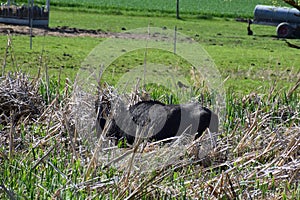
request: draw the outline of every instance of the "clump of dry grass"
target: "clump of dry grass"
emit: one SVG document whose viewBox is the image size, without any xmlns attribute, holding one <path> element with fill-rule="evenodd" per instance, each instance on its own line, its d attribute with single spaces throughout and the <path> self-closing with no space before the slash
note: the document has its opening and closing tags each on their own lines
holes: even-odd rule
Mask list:
<svg viewBox="0 0 300 200">
<path fill-rule="evenodd" d="M 20 72 L 14 73 L 9 73 L 5 76 L 0 77 L 0 123 L 1 127 L 2 127 L 0 131 L 1 135 L 0 140 L 1 144 L 9 146 L 9 150 L 8 153 L 9 157 L 12 157 L 15 146 L 21 147 L 22 142 L 16 135 L 18 128 L 22 124 L 23 126 L 28 123 L 33 119 L 37 119 L 39 115 L 43 112 L 44 106 L 44 102 L 39 92 L 38 79 L 32 79 L 27 75 Z M 16 145 L 16 143 L 20 145 Z"/>
<path fill-rule="evenodd" d="M 0 124 L 7 124 L 13 121 L 13 123 L 17 123 L 20 118 L 36 117 L 42 113 L 44 106 L 44 102 L 40 94 L 39 90 L 39 86 L 37 83 L 38 79 L 32 79 L 27 75 L 21 72 L 15 73 L 9 73 L 5 76 L 0 78 Z"/>
</svg>

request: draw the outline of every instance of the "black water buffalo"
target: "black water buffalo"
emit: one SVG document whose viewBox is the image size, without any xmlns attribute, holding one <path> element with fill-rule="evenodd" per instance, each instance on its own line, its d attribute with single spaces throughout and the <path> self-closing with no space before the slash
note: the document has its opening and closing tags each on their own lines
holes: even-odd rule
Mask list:
<svg viewBox="0 0 300 200">
<path fill-rule="evenodd" d="M 112 105 L 105 103 L 98 104 L 97 109 L 98 114 L 97 123 L 97 132 L 101 133 L 107 123 L 109 116 L 111 121 L 106 130 L 106 136 L 115 138 L 117 142 L 121 140 L 126 139 L 127 144 L 133 144 L 137 136 L 148 140 L 149 141 L 157 141 L 173 137 L 180 135 L 184 132 L 192 134 L 195 134 L 195 139 L 199 137 L 208 127 L 211 133 L 218 133 L 218 116 L 210 110 L 202 106 L 198 103 L 191 103 L 176 105 L 167 105 L 157 101 L 142 101 L 127 108 L 120 100 L 113 110 Z"/>
</svg>

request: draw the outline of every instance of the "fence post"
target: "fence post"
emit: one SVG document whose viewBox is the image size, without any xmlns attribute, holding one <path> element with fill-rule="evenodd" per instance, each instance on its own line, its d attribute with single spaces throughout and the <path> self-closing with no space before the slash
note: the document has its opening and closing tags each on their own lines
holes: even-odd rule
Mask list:
<svg viewBox="0 0 300 200">
<path fill-rule="evenodd" d="M 29 18 L 30 34 L 30 49 L 32 49 L 32 36 L 33 20 L 33 10 L 34 0 L 29 0 L 29 7 L 28 5 L 29 9 L 28 8 L 29 12 L 29 16 L 28 14 Z"/>
<path fill-rule="evenodd" d="M 180 19 L 179 10 L 179 0 L 176 0 L 176 18 L 179 19 Z"/>
</svg>

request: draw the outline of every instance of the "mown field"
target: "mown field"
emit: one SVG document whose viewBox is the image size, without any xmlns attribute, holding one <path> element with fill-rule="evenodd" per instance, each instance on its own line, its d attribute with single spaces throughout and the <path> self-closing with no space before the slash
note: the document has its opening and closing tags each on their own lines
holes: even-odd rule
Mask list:
<svg viewBox="0 0 300 200">
<path fill-rule="evenodd" d="M 126 14 L 137 15 L 174 15 L 176 8 L 176 1 L 170 0 L 156 0 L 152 1 L 148 0 L 141 1 L 137 0 L 130 1 L 114 0 L 106 0 L 98 1 L 94 0 L 80 1 L 52 0 L 51 4 L 57 7 L 62 7 L 74 10 L 84 10 L 88 8 L 90 12 L 114 13 L 118 15 Z M 251 17 L 253 14 L 253 10 L 256 4 L 262 4 L 271 5 L 269 4 L 283 5 L 282 1 L 266 0 L 217 0 L 213 1 L 205 0 L 200 0 L 196 1 L 190 0 L 180 1 L 180 10 L 181 14 L 195 17 L 204 15 L 224 17 Z M 43 4 L 44 1 L 37 0 L 37 3 Z"/>
<path fill-rule="evenodd" d="M 132 149 L 102 148 L 104 141 L 93 138 L 92 142 L 88 140 L 76 128 L 76 119 L 84 114 L 73 108 L 76 103 L 72 94 L 74 81 L 83 61 L 95 47 L 106 39 L 96 35 L 86 36 L 57 34 L 55 35 L 36 35 L 33 39 L 33 50 L 29 49 L 29 35 L 11 34 L 0 34 L 0 61 L 2 65 L 0 91 L 0 199 L 300 199 L 300 159 L 300 103 L 299 99 L 300 71 L 299 49 L 289 47 L 284 40 L 275 37 L 275 27 L 253 25 L 254 36 L 248 36 L 246 30 L 247 24 L 235 21 L 232 16 L 250 17 L 254 6 L 258 1 L 233 1 L 218 2 L 220 1 L 205 1 L 200 5 L 190 1 L 182 2 L 183 20 L 176 20 L 172 12 L 174 5 L 167 6 L 172 1 L 164 1 L 165 8 L 154 1 L 150 4 L 140 1 L 129 1 L 125 5 L 123 1 L 83 1 L 51 1 L 54 5 L 51 12 L 50 27 L 66 27 L 94 30 L 109 34 L 149 26 L 173 30 L 175 25 L 181 33 L 188 35 L 198 42 L 211 57 L 220 73 L 226 90 L 226 114 L 222 116 L 216 147 L 210 147 L 210 138 L 206 136 L 191 144 L 185 145 L 174 144 L 170 147 L 151 144 L 144 150 L 141 146 Z M 144 64 L 145 51 L 136 51 L 127 53 L 113 62 L 102 81 L 114 84 L 117 76 L 123 74 L 138 64 Z M 189 67 L 186 62 L 173 55 L 164 52 L 148 51 L 147 62 L 163 63 L 180 68 Z M 150 88 L 152 97 L 168 103 L 173 95 L 155 86 Z M 199 85 L 193 90 L 203 94 L 202 104 L 209 105 L 211 95 Z M 300 44 L 298 39 L 286 40 L 295 45 Z M 199 7 L 205 10 L 198 14 Z M 96 149 L 92 144 L 101 146 Z M 215 16 L 226 16 L 221 19 Z"/>
<path fill-rule="evenodd" d="M 254 8 L 256 4 L 270 4 L 270 0 L 261 1 L 257 0 L 250 0 L 244 1 L 240 0 L 228 1 L 221 0 L 213 1 L 209 1 L 205 0 L 195 1 L 190 0 L 180 2 L 180 9 L 182 13 L 187 14 L 191 14 L 195 15 L 200 14 L 204 14 L 222 16 L 251 16 Z M 99 2 L 100 1 L 93 1 L 93 0 L 81 2 L 79 1 L 70 1 L 59 0 L 51 2 L 59 6 L 74 7 L 85 7 L 86 5 L 91 8 L 106 9 L 117 9 L 121 13 L 124 11 L 145 11 L 152 12 L 173 13 L 176 9 L 176 1 L 169 0 L 165 1 L 158 0 L 154 1 L 137 1 L 139 0 L 131 1 L 123 1 L 119 0 L 109 1 L 108 0 Z"/>
</svg>

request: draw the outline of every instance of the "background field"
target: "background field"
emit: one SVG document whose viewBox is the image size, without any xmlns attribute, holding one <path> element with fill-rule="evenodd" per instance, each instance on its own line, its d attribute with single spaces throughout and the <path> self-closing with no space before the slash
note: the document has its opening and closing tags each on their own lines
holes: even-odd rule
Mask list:
<svg viewBox="0 0 300 200">
<path fill-rule="evenodd" d="M 69 1 L 65 0 L 52 0 L 51 4 L 57 7 L 66 7 L 69 9 L 81 9 L 83 10 L 87 8 L 91 11 L 94 11 L 110 13 L 121 14 L 130 12 L 130 14 L 135 15 L 139 13 L 143 13 L 147 15 L 152 15 L 159 14 L 157 15 L 168 14 L 174 14 L 176 9 L 176 0 L 134 0 L 130 1 L 118 0 L 104 0 L 98 1 L 94 0 L 80 1 L 73 0 Z M 240 17 L 238 16 L 248 17 L 252 16 L 255 5 L 260 4 L 273 4 L 275 0 L 216 0 L 212 1 L 208 0 L 185 0 L 180 2 L 180 10 L 182 14 L 186 15 L 186 14 L 194 16 L 203 15 L 223 16 Z M 38 3 L 43 3 L 46 1 L 41 1 L 39 0 Z"/>
<path fill-rule="evenodd" d="M 171 17 L 151 17 L 116 15 L 108 15 L 93 13 L 76 11 L 66 11 L 53 9 L 51 14 L 50 23 L 50 27 L 65 26 L 86 29 L 100 30 L 107 33 L 122 32 L 124 29 L 129 30 L 148 26 L 159 27 L 164 27 L 172 30 L 176 25 L 181 33 L 185 34 L 194 38 L 208 53 L 212 58 L 220 72 L 223 79 L 229 78 L 225 84 L 226 89 L 231 88 L 236 92 L 244 94 L 254 90 L 258 92 L 264 91 L 265 87 L 269 87 L 276 80 L 281 87 L 289 87 L 296 82 L 300 64 L 299 56 L 300 52 L 296 49 L 291 48 L 286 45 L 285 40 L 276 38 L 275 27 L 253 25 L 252 28 L 254 32 L 254 36 L 247 36 L 247 23 L 237 22 L 231 18 L 190 19 L 182 20 L 177 20 Z M 29 50 L 29 38 L 25 36 L 12 35 L 14 49 L 12 53 L 16 56 L 19 68 L 35 72 L 40 66 L 38 62 L 41 55 L 43 55 L 43 60 L 51 72 L 51 76 L 58 77 L 61 68 L 62 77 L 67 77 L 73 80 L 83 60 L 95 46 L 105 39 L 96 36 L 90 37 L 65 37 L 61 34 L 59 37 L 49 36 L 37 36 L 33 38 L 33 50 Z M 125 68 L 124 70 L 135 62 L 143 62 L 143 55 L 139 55 L 139 59 L 132 56 L 126 56 L 115 62 L 112 68 Z M 3 35 L 1 37 L 2 60 L 4 57 L 7 41 L 7 36 Z M 155 59 L 159 62 L 164 62 L 164 54 L 155 55 Z M 299 44 L 299 40 L 289 40 L 295 44 Z M 176 66 L 176 58 L 172 64 Z M 10 57 L 6 62 L 10 63 Z M 8 68 L 12 65 L 7 64 Z"/>
</svg>

